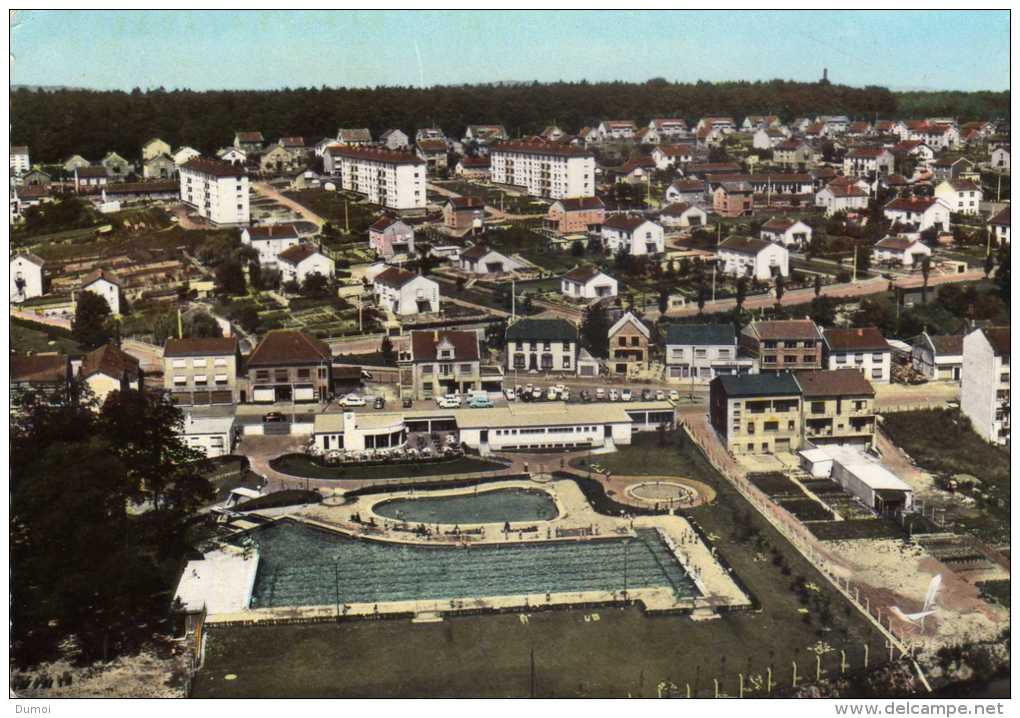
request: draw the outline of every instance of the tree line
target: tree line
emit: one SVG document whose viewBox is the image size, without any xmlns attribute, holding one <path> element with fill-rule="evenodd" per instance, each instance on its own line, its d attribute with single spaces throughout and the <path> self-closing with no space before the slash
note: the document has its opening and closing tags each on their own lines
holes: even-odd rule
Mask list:
<svg viewBox="0 0 1020 718">
<path fill-rule="evenodd" d="M 78 153 L 95 162 L 111 150 L 136 159 L 144 142 L 158 136 L 176 148 L 187 144 L 207 154 L 232 142 L 235 130 L 261 131 L 270 142 L 282 136 L 302 136 L 310 143 L 336 135 L 337 127 L 368 127 L 375 136 L 391 127 L 409 131 L 435 124 L 454 137 L 460 137 L 468 124 L 499 123 L 513 136 L 533 135 L 553 123 L 572 133 L 606 118 L 632 119 L 645 124 L 653 117 L 682 117 L 692 124 L 705 115 L 775 114 L 785 121 L 818 114 L 843 114 L 862 119 L 955 115 L 962 120 L 1009 116 L 1009 93 L 894 93 L 881 86 L 854 88 L 840 85 L 773 80 L 768 82 L 674 83 L 655 78 L 645 83 L 605 82 L 571 82 L 412 87 L 345 88 L 305 87 L 265 91 L 216 91 L 166 90 L 100 91 L 73 89 L 49 91 L 20 88 L 11 93 L 12 143 L 30 146 L 33 162 L 56 162 Z"/>
</svg>

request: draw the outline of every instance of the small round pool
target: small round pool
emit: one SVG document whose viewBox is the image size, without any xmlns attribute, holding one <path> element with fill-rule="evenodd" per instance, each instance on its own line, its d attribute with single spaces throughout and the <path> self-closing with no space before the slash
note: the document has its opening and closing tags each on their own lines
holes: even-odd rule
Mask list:
<svg viewBox="0 0 1020 718">
<path fill-rule="evenodd" d="M 469 524 L 554 520 L 559 514 L 555 501 L 547 491 L 518 488 L 507 488 L 471 493 L 429 497 L 390 499 L 373 505 L 372 511 L 379 516 L 411 523 L 440 524 Z"/>
</svg>

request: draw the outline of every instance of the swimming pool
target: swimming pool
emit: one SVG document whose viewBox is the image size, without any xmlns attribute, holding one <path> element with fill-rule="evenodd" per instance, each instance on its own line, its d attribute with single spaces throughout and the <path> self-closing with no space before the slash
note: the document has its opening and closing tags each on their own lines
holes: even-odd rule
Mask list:
<svg viewBox="0 0 1020 718">
<path fill-rule="evenodd" d="M 380 516 L 414 523 L 467 524 L 550 520 L 556 518 L 559 514 L 555 501 L 546 491 L 520 488 L 498 489 L 473 493 L 417 498 L 400 498 L 383 501 L 373 506 L 372 511 Z"/>
<path fill-rule="evenodd" d="M 671 588 L 679 598 L 699 595 L 695 586 L 654 530 L 638 531 L 638 538 L 556 542 L 464 548 L 407 546 L 350 538 L 290 521 L 280 521 L 252 533 L 259 549 L 260 561 L 250 606 L 254 608 L 332 604 L 338 600 L 348 603 L 443 599 L 600 590 L 607 591 L 653 587 Z"/>
</svg>

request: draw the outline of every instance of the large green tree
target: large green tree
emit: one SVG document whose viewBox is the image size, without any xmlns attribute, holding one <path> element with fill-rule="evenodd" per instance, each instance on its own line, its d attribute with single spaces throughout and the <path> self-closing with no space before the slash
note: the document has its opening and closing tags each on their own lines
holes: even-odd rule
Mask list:
<svg viewBox="0 0 1020 718">
<path fill-rule="evenodd" d="M 77 294 L 75 313 L 71 328 L 72 335 L 84 348 L 93 349 L 108 343 L 113 336 L 115 329 L 111 309 L 105 298 L 93 291 L 82 291 Z"/>
</svg>

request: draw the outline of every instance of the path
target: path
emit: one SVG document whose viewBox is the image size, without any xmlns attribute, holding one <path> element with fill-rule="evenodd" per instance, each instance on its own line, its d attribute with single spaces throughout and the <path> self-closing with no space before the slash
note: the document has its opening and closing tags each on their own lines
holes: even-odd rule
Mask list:
<svg viewBox="0 0 1020 718">
<path fill-rule="evenodd" d="M 284 195 L 278 191 L 266 182 L 256 182 L 252 186 L 256 193 L 264 197 L 269 198 L 278 203 L 290 209 L 299 215 L 306 221 L 313 223 L 320 229 L 327 221 L 307 207 Z"/>
<path fill-rule="evenodd" d="M 34 311 L 12 307 L 10 311 L 11 316 L 20 319 L 40 324 L 68 330 L 71 328 L 71 320 L 59 317 L 38 315 Z"/>
</svg>

